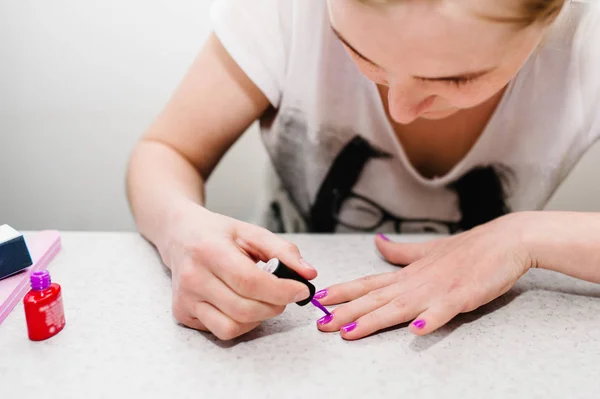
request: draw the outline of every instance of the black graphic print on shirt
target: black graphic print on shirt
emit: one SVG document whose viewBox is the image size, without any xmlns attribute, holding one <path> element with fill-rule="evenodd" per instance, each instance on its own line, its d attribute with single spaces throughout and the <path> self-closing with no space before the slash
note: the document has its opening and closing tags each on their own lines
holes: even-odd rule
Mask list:
<svg viewBox="0 0 600 399">
<path fill-rule="evenodd" d="M 452 234 L 470 229 L 510 212 L 507 202 L 506 188 L 512 175 L 507 167 L 500 165 L 483 165 L 473 169 L 447 187 L 456 193 L 461 217 L 460 221 L 450 221 L 412 218 L 408 215 L 395 215 L 372 200 L 353 191 L 365 167 L 371 160 L 392 159 L 392 155 L 373 146 L 363 137 L 353 132 L 342 132 L 332 129 L 332 133 L 319 132 L 320 142 L 315 144 L 308 139 L 306 125 L 292 112 L 287 112 L 280 122 L 281 134 L 277 135 L 279 142 L 273 143 L 276 151 L 270 151 L 274 166 L 282 182 L 288 197 L 309 232 L 320 233 L 332 233 L 341 225 L 347 230 L 361 232 L 374 232 L 385 223 L 392 223 L 396 232 L 426 232 Z M 286 232 L 280 202 L 275 200 L 271 204 L 271 227 L 275 226 L 276 231 Z M 309 171 L 320 170 L 324 177 L 316 190 L 315 199 L 308 198 Z"/>
</svg>

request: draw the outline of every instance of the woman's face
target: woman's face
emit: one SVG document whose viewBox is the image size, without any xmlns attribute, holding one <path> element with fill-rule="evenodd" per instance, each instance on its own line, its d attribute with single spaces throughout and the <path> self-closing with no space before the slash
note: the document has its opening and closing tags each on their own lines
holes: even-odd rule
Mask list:
<svg viewBox="0 0 600 399">
<path fill-rule="evenodd" d="M 344 43 L 349 55 L 363 74 L 376 84 L 388 86 L 389 113 L 397 123 L 408 124 L 419 118 L 436 119 L 446 118 L 460 110 L 475 107 L 499 93 L 517 73 L 540 41 L 544 32 L 544 27 L 538 24 L 524 28 L 505 22 L 493 22 L 480 16 L 511 17 L 507 10 L 498 8 L 517 1 L 473 0 L 427 1 L 407 0 L 386 5 L 367 5 L 354 0 L 328 0 L 332 28 Z"/>
</svg>

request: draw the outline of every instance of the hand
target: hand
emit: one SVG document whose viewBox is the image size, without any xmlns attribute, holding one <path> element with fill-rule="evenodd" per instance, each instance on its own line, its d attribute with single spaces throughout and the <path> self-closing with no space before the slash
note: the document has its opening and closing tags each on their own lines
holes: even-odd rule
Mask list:
<svg viewBox="0 0 600 399">
<path fill-rule="evenodd" d="M 414 334 L 423 335 L 430 333 L 447 323 L 459 313 L 472 311 L 507 292 L 523 274 L 528 271 L 532 263 L 521 237 L 522 223 L 515 213 L 504 217 L 461 234 L 423 243 L 392 243 L 383 236 L 378 236 L 376 244 L 383 257 L 391 263 L 407 266 L 398 271 L 366 277 L 355 281 L 336 285 L 318 293 L 315 298 L 321 297 L 321 302 L 327 306 L 351 301 L 333 310 L 333 319 L 322 318 L 317 325 L 319 329 L 326 332 L 341 330 L 342 337 L 349 340 L 359 339 L 386 328 L 412 321 L 409 328 Z"/>
<path fill-rule="evenodd" d="M 308 288 L 300 282 L 279 278 L 258 268 L 255 263 L 259 260 L 267 261 L 271 258 L 276 257 L 307 279 L 314 279 L 318 273 L 302 260 L 298 248 L 265 229 L 213 213 L 195 204 L 186 203 L 175 212 L 179 216 L 167 228 L 165 243 L 158 246 L 163 262 L 172 269 L 173 314 L 177 320 L 188 327 L 211 332 L 221 340 L 229 340 L 244 334 L 258 326 L 261 321 L 275 317 L 283 312 L 286 305 L 306 299 L 310 294 Z"/>
</svg>

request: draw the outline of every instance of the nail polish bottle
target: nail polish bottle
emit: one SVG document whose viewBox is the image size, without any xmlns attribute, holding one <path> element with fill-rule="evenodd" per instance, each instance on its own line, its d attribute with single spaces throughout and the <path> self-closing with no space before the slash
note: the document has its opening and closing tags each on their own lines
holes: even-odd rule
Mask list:
<svg viewBox="0 0 600 399">
<path fill-rule="evenodd" d="M 52 337 L 57 334 L 64 328 L 65 322 L 63 304 L 60 285 L 56 283 L 52 283 L 50 275 L 47 270 L 41 270 L 31 274 L 30 279 L 31 289 L 23 299 L 29 338 L 33 341 L 41 341 Z"/>
<path fill-rule="evenodd" d="M 302 283 L 306 285 L 309 289 L 310 294 L 308 298 L 304 300 L 296 303 L 300 306 L 304 306 L 311 302 L 314 296 L 316 289 L 314 285 L 297 273 L 292 269 L 287 266 L 277 258 L 273 258 L 266 263 L 259 261 L 257 264 L 261 269 L 278 277 L 279 278 L 291 279 Z"/>
</svg>

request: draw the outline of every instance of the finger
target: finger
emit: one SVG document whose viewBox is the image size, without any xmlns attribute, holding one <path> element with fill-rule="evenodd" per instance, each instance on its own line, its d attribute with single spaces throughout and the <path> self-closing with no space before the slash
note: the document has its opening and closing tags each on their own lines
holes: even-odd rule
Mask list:
<svg viewBox="0 0 600 399">
<path fill-rule="evenodd" d="M 209 259 L 208 266 L 215 275 L 237 294 L 243 297 L 274 305 L 284 306 L 292 303 L 301 301 L 309 297 L 310 293 L 307 286 L 299 282 L 289 279 L 281 279 L 260 269 L 250 258 L 236 247 L 229 244 L 215 243 L 210 247 L 206 247 L 205 259 Z"/>
<path fill-rule="evenodd" d="M 340 331 L 343 338 L 349 340 L 354 340 L 363 338 L 384 329 L 398 325 L 409 321 L 426 308 L 426 297 L 422 291 L 418 295 L 415 291 L 412 295 L 406 294 L 400 295 L 395 297 L 385 305 L 376 309 L 369 313 L 363 315 L 353 322 L 349 322 L 341 327 Z"/>
<path fill-rule="evenodd" d="M 424 242 L 414 243 L 405 243 L 393 242 L 380 233 L 376 238 L 375 242 L 378 249 L 382 256 L 389 262 L 396 265 L 404 266 L 409 265 L 423 258 L 432 251 L 434 247 L 440 243 L 441 239 Z"/>
<path fill-rule="evenodd" d="M 203 296 L 206 300 L 223 313 L 235 321 L 242 323 L 251 323 L 258 322 L 272 318 L 280 314 L 285 310 L 285 306 L 274 305 L 250 299 L 240 296 L 234 292 L 222 281 L 213 275 L 207 278 L 211 279 L 205 283 L 205 292 Z"/>
<path fill-rule="evenodd" d="M 337 308 L 332 313 L 334 318 L 323 318 L 318 321 L 318 328 L 322 331 L 330 332 L 339 330 L 342 326 L 355 321 L 364 315 L 372 312 L 386 305 L 398 295 L 399 290 L 399 286 L 393 285 L 388 286 L 368 293 L 368 294 Z"/>
<path fill-rule="evenodd" d="M 225 341 L 234 339 L 256 328 L 261 323 L 238 323 L 227 316 L 210 304 L 206 302 L 198 302 L 193 305 L 193 316 L 197 319 L 213 334 L 218 338 Z"/>
<path fill-rule="evenodd" d="M 174 295 L 172 303 L 172 309 L 173 315 L 177 321 L 181 324 L 186 326 L 190 328 L 202 331 L 209 331 L 207 327 L 199 320 L 195 317 L 192 310 L 193 306 L 192 305 L 194 302 L 189 301 L 189 298 L 184 297 L 180 295 Z"/>
<path fill-rule="evenodd" d="M 461 305 L 459 300 L 447 300 L 443 302 L 437 302 L 424 311 L 416 317 L 409 327 L 409 330 L 413 333 L 420 336 L 426 335 L 445 325 L 461 312 Z"/>
<path fill-rule="evenodd" d="M 185 315 L 187 316 L 181 317 L 176 317 L 177 321 L 182 324 L 189 328 L 195 329 L 196 330 L 208 332 L 208 328 L 201 322 L 196 318 L 189 314 Z"/>
<path fill-rule="evenodd" d="M 398 280 L 401 271 L 368 276 L 352 281 L 334 285 L 326 289 L 320 291 L 316 293 L 314 298 L 318 299 L 323 305 L 334 305 L 355 300 L 373 291 L 392 284 Z"/>
<path fill-rule="evenodd" d="M 244 224 L 237 229 L 236 243 L 247 252 L 252 254 L 256 257 L 265 262 L 273 258 L 276 258 L 308 280 L 315 279 L 318 273 L 315 268 L 303 259 L 297 246 L 294 244 L 263 228 L 247 224 Z"/>
</svg>

